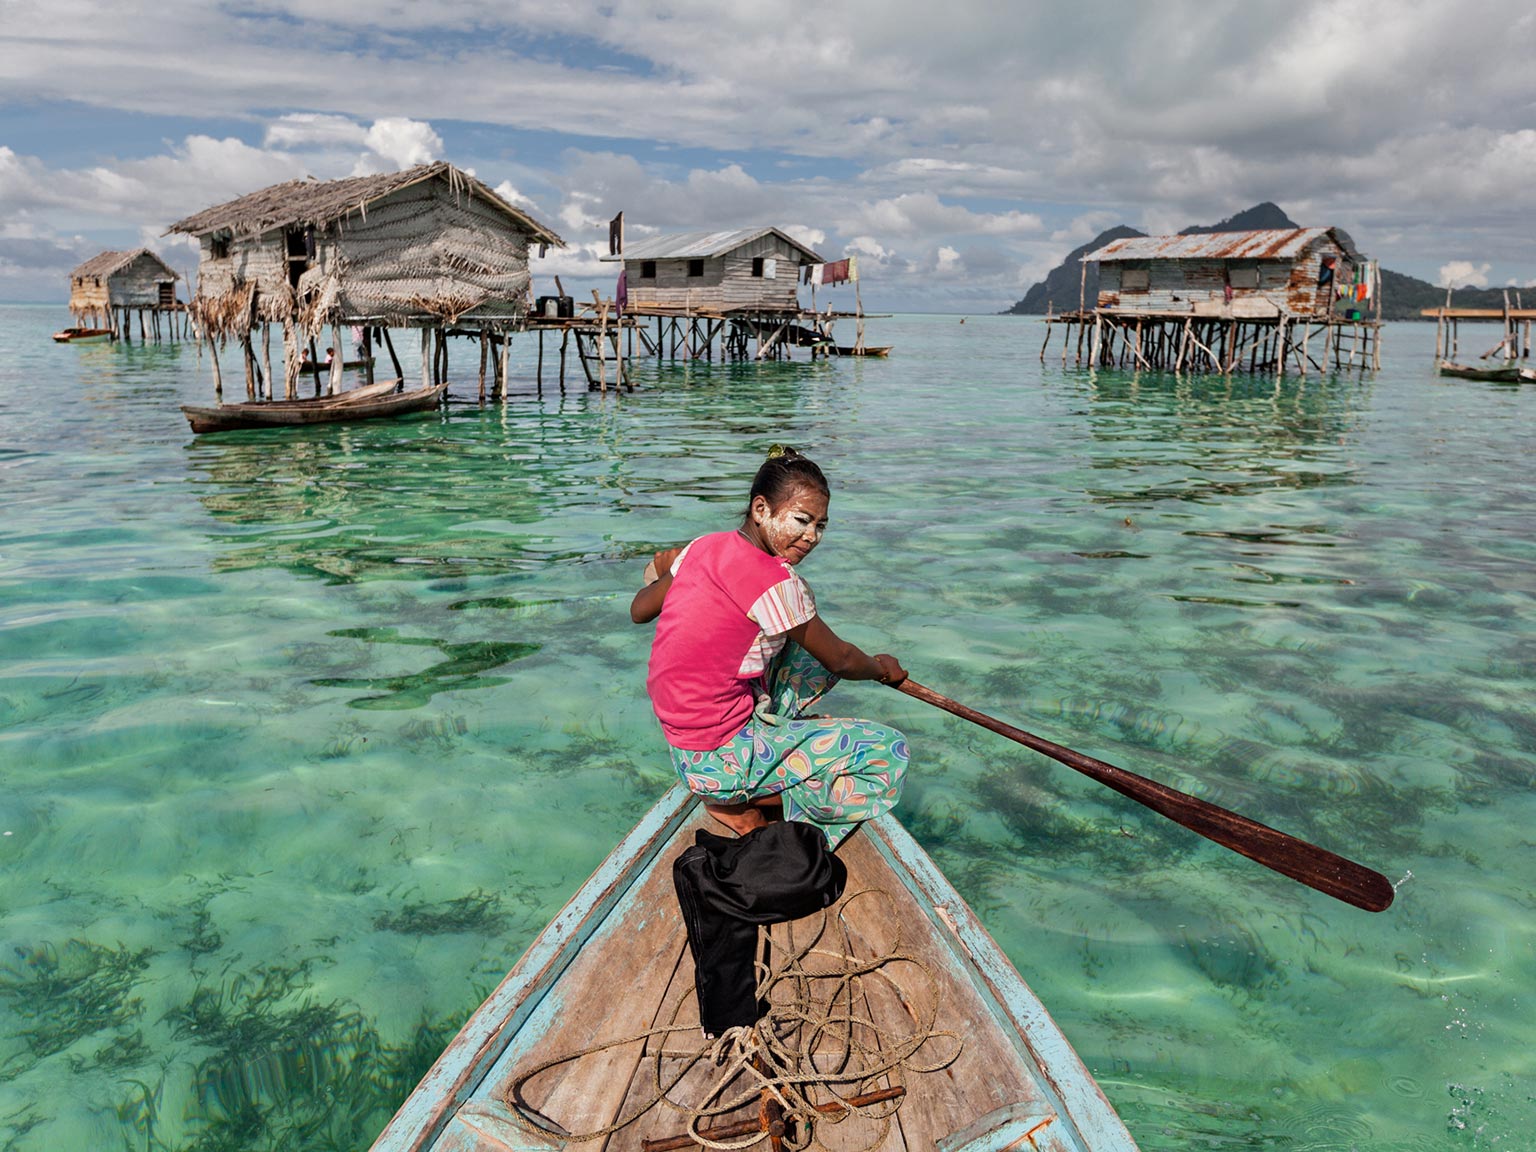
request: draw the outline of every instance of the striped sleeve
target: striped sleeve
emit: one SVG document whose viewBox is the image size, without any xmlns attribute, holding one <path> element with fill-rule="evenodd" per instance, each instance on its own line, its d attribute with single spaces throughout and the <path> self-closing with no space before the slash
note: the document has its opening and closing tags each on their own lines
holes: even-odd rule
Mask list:
<svg viewBox="0 0 1536 1152">
<path fill-rule="evenodd" d="M 766 635 L 781 635 L 816 616 L 816 605 L 810 587 L 790 569 L 786 579 L 772 586 L 759 597 L 748 612 L 748 616 L 760 626 Z"/>
</svg>

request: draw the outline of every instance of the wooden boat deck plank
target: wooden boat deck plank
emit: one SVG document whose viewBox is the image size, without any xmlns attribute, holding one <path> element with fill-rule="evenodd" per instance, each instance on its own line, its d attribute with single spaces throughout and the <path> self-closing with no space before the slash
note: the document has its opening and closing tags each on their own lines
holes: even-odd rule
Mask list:
<svg viewBox="0 0 1536 1152">
<path fill-rule="evenodd" d="M 907 1148 L 929 1148 L 956 1129 L 960 1123 L 1010 1105 L 1023 1104 L 1043 1114 L 1055 1112 L 1053 1104 L 1041 1093 L 1032 1061 L 995 1028 L 996 1015 L 970 980 L 960 978 L 955 960 L 932 929 L 926 912 L 905 888 L 891 886 L 888 879 L 882 887 L 889 897 L 854 900 L 849 911 L 850 929 L 860 950 L 891 948 L 899 931 L 899 947 L 932 973 L 940 1000 L 936 1029 L 958 1033 L 964 1043 L 956 1060 L 943 1070 L 908 1077 L 908 1096 L 898 1113 Z M 929 985 L 914 973 L 897 971 L 901 995 L 885 981 L 867 981 L 877 1023 L 890 1019 L 892 1028 L 912 1030 L 912 1015 L 931 1012 Z M 847 841 L 840 852 L 850 869 L 849 891 L 878 886 L 880 875 L 890 876 L 869 837 L 861 833 Z M 936 1037 L 913 1061 L 919 1065 L 935 1062 L 950 1050 L 945 1039 Z"/>
<path fill-rule="evenodd" d="M 529 1019 L 487 1078 L 495 1098 L 507 1101 L 513 1082 L 529 1067 L 556 1054 L 577 1052 L 653 1028 L 686 952 L 686 941 L 670 911 L 674 902 L 670 867 L 659 867 L 624 898 L 607 925 L 577 954 L 561 983 L 571 995 L 551 995 Z M 645 1041 L 636 1041 L 549 1070 L 530 1083 L 524 1095 L 527 1103 L 573 1132 L 600 1130 L 617 1120 L 640 1064 Z"/>
</svg>

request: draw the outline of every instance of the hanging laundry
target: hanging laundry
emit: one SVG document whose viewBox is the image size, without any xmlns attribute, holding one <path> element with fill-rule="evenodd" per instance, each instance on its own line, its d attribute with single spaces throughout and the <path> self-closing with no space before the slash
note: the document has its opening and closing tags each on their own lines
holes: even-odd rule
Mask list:
<svg viewBox="0 0 1536 1152">
<path fill-rule="evenodd" d="M 848 277 L 850 281 L 857 283 L 859 279 L 857 258 L 857 254 L 853 254 L 848 259 Z"/>
<path fill-rule="evenodd" d="M 804 283 L 813 286 L 820 286 L 823 282 L 823 272 L 825 265 L 818 263 L 816 264 L 809 264 L 804 267 Z"/>
<path fill-rule="evenodd" d="M 822 270 L 821 284 L 832 285 L 846 282 L 851 279 L 849 271 L 849 260 L 845 259 L 840 261 L 830 262 L 821 266 Z"/>
<path fill-rule="evenodd" d="M 627 270 L 621 269 L 618 275 L 615 293 L 616 312 L 622 313 L 627 304 Z"/>
</svg>

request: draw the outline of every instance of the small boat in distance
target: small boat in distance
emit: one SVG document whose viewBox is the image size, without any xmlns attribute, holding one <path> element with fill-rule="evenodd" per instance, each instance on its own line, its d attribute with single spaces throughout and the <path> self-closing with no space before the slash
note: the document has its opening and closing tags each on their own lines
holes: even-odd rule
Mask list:
<svg viewBox="0 0 1536 1152">
<path fill-rule="evenodd" d="M 701 1035 L 690 949 L 673 887 L 672 864 L 709 820 L 693 795 L 677 784 L 647 813 L 538 937 L 432 1066 L 372 1146 L 373 1152 L 655 1152 L 699 1147 L 687 1129 L 727 1147 L 805 1147 L 808 1135 L 831 1152 L 859 1150 L 965 1152 L 1136 1152 L 1133 1138 L 1045 1009 L 940 870 L 892 815 L 868 822 L 838 848 L 848 873 L 844 895 L 823 914 L 766 929 L 763 953 L 775 980 L 758 986 L 772 1007 L 750 1036 L 762 1047 L 742 1047 L 734 1029 L 717 1042 Z M 763 1085 L 767 1077 L 791 1103 L 788 1112 Z"/>
<path fill-rule="evenodd" d="M 397 378 L 333 395 L 293 400 L 244 402 L 208 407 L 185 405 L 181 409 L 194 433 L 208 433 L 242 429 L 344 422 L 383 417 L 429 409 L 439 404 L 447 387 L 446 382 L 409 391 L 396 391 L 403 383 Z"/>
<path fill-rule="evenodd" d="M 893 346 L 866 346 L 860 347 L 856 346 L 833 346 L 832 354 L 840 356 L 855 356 L 884 358 L 889 356 Z"/>
<path fill-rule="evenodd" d="M 53 334 L 52 338 L 55 342 L 64 343 L 83 343 L 106 342 L 114 338 L 113 330 L 109 328 L 68 327 Z"/>
<path fill-rule="evenodd" d="M 1536 382 L 1536 370 L 1507 364 L 1496 367 L 1484 367 L 1458 364 L 1451 361 L 1440 361 L 1439 373 L 1444 376 L 1508 383 Z"/>
<path fill-rule="evenodd" d="M 308 374 L 323 375 L 329 373 L 332 364 L 321 361 L 306 360 L 301 363 L 300 369 L 301 373 Z M 344 360 L 341 366 L 343 370 L 361 369 L 372 365 L 375 361 L 374 357 Z"/>
</svg>

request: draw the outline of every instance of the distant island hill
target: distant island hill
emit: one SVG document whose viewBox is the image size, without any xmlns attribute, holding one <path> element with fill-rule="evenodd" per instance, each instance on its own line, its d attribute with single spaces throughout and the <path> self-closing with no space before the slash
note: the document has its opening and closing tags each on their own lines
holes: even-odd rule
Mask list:
<svg viewBox="0 0 1536 1152">
<path fill-rule="evenodd" d="M 1116 240 L 1147 235 L 1136 229 L 1123 225 L 1106 230 L 1091 241 L 1073 250 L 1044 280 L 1033 285 L 1023 297 L 1002 315 L 1042 315 L 1076 310 L 1082 298 L 1091 309 L 1098 296 L 1098 262 L 1088 262 L 1084 286 L 1081 267 L 1082 257 Z M 1382 320 L 1424 320 L 1420 310 L 1440 308 L 1446 304 L 1446 289 L 1417 278 L 1380 268 Z M 1211 226 L 1194 225 L 1181 230 L 1180 235 L 1299 228 L 1277 204 L 1265 201 Z M 1501 309 L 1504 305 L 1504 289 L 1460 288 L 1452 293 L 1452 307 Z"/>
</svg>

